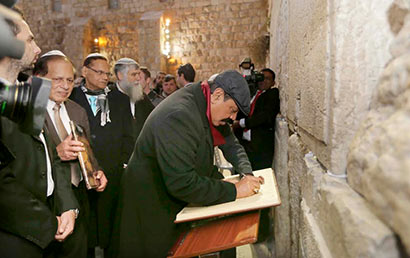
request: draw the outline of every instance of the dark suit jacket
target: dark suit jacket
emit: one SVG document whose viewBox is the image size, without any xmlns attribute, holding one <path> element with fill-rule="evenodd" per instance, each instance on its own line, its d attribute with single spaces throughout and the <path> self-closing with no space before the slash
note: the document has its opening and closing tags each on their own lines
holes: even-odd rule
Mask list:
<svg viewBox="0 0 410 258">
<path fill-rule="evenodd" d="M 47 174 L 46 156 L 43 144 L 39 137 L 22 133 L 19 129 L 17 125 L 6 118 L 1 117 L 0 123 L 1 143 L 12 153 L 15 158 L 13 161 L 0 171 L 0 229 L 9 232 L 32 242 L 44 249 L 54 238 L 57 228 L 57 221 L 53 210 L 51 210 L 47 203 Z M 47 138 L 47 133 L 45 133 L 49 153 L 52 164 L 54 182 L 55 186 L 53 194 L 55 203 L 58 203 L 58 210 L 54 212 L 59 214 L 70 209 L 79 208 L 72 191 L 68 179 L 70 177 L 64 164 L 61 163 L 53 150 L 55 147 Z"/>
<path fill-rule="evenodd" d="M 154 106 L 145 93 L 143 94 L 144 98 L 143 99 L 136 102 L 135 105 L 135 109 L 133 123 L 133 135 L 135 139 L 135 141 L 138 137 L 147 118 L 154 108 Z"/>
<path fill-rule="evenodd" d="M 188 203 L 195 203 L 205 205 L 217 204 L 236 200 L 236 190 L 234 185 L 220 180 L 222 176 L 213 164 L 214 150 L 212 137 L 208 120 L 206 116 L 206 101 L 199 83 L 189 87 L 183 88 L 174 93 L 157 106 L 148 118 L 137 141 L 134 151 L 122 180 L 119 210 L 117 214 L 117 222 L 113 237 L 115 244 L 114 253 L 120 257 L 166 257 L 167 252 L 176 240 L 184 225 L 173 224 L 176 214 Z M 219 128 L 227 140 L 225 151 L 231 153 L 227 156 L 233 158 L 232 163 L 241 172 L 251 172 L 250 164 L 243 149 L 231 132 L 228 125 Z"/>
<path fill-rule="evenodd" d="M 108 246 L 118 196 L 120 180 L 123 173 L 123 164 L 128 163 L 129 157 L 132 151 L 134 139 L 132 135 L 132 115 L 130 110 L 129 99 L 126 95 L 120 92 L 116 89 L 112 89 L 107 96 L 109 103 L 111 121 L 104 126 L 100 126 L 101 112 L 94 116 L 88 101 L 82 89 L 78 87 L 73 89 L 70 98 L 82 107 L 86 111 L 90 127 L 90 132 L 91 146 L 98 162 L 105 174 L 108 180 L 108 184 L 103 193 L 97 193 L 93 191 L 89 192 L 91 211 L 91 223 L 93 220 L 97 224 L 90 224 L 89 241 L 90 245 L 94 246 L 98 245 L 104 247 Z"/>
<path fill-rule="evenodd" d="M 252 165 L 253 170 L 256 170 L 273 166 L 272 164 L 274 149 L 274 139 L 275 119 L 280 110 L 279 90 L 276 88 L 271 88 L 260 95 L 255 104 L 254 112 L 251 117 L 246 117 L 245 122 L 246 128 L 251 129 L 251 142 L 242 139 L 242 134 L 243 130 L 239 130 L 236 134 L 247 153 Z"/>
<path fill-rule="evenodd" d="M 68 99 L 65 103 L 65 105 L 69 118 L 74 121 L 78 125 L 79 125 L 85 130 L 86 136 L 89 140 L 90 131 L 87 114 L 84 109 L 72 100 Z M 55 127 L 48 113 L 46 113 L 45 122 L 45 127 L 49 132 L 50 138 L 55 146 L 58 146 L 61 142 Z M 71 161 L 64 161 L 61 163 L 73 164 L 76 166 L 78 173 L 82 173 L 78 160 Z M 80 217 L 83 217 L 84 214 L 87 214 L 88 207 L 83 207 L 82 204 L 80 212 Z M 71 170 L 67 172 L 71 174 Z M 83 191 L 79 191 L 80 193 L 85 192 Z M 84 197 L 80 199 L 86 199 Z M 69 166 L 66 167 L 70 168 Z M 71 177 L 70 180 L 71 183 Z"/>
<path fill-rule="evenodd" d="M 66 240 L 58 245 L 60 248 L 56 246 L 54 251 L 58 257 L 81 257 L 86 256 L 87 250 L 87 229 L 89 221 L 89 206 L 86 187 L 85 187 L 84 179 L 78 187 L 72 186 L 72 188 L 80 207 L 79 217 L 77 218 L 73 234 Z M 84 109 L 72 100 L 69 99 L 64 103 L 66 108 L 69 118 L 84 129 L 87 138 L 90 142 L 89 136 L 90 132 L 87 114 Z M 47 111 L 45 119 L 45 127 L 49 132 L 50 137 L 54 145 L 58 146 L 61 142 L 55 127 Z M 70 166 L 75 166 L 78 173 L 82 173 L 81 170 L 78 159 L 71 161 L 64 161 L 61 163 L 69 164 L 67 173 L 71 175 L 71 171 Z M 68 181 L 71 182 L 71 176 Z"/>
<path fill-rule="evenodd" d="M 89 141 L 90 130 L 87 116 L 84 109 L 80 105 L 69 99 L 65 103 L 65 105 L 69 118 L 79 125 L 85 130 L 86 136 Z M 45 118 L 45 126 L 49 132 L 51 140 L 57 147 L 61 142 L 56 129 L 47 111 Z M 74 163 L 77 167 L 78 173 L 82 173 L 80 167 L 78 160 L 72 160 L 74 161 L 64 162 L 65 163 Z"/>
</svg>

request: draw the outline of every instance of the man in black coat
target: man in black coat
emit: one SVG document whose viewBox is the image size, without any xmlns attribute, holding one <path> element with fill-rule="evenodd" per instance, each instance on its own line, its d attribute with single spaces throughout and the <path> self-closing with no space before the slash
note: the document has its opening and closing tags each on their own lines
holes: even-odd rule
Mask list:
<svg viewBox="0 0 410 258">
<path fill-rule="evenodd" d="M 257 92 L 251 101 L 251 110 L 248 117 L 242 117 L 238 120 L 234 122 L 235 133 L 240 142 L 244 147 L 251 163 L 253 170 L 257 170 L 265 168 L 272 167 L 273 156 L 274 152 L 274 138 L 275 120 L 276 116 L 280 111 L 280 107 L 279 92 L 277 88 L 272 88 L 275 84 L 275 73 L 270 69 L 267 68 L 262 70 L 264 77 L 264 81 L 259 83 Z"/>
<path fill-rule="evenodd" d="M 74 101 L 84 108 L 87 114 L 90 126 L 91 142 L 91 146 L 98 162 L 105 174 L 108 180 L 108 184 L 103 193 L 89 192 L 91 215 L 89 233 L 89 247 L 94 247 L 98 246 L 106 249 L 109 245 L 115 211 L 117 204 L 120 180 L 123 173 L 124 164 L 126 164 L 132 151 L 133 144 L 132 129 L 132 117 L 129 104 L 129 98 L 125 95 L 117 90 L 112 90 L 107 86 L 110 75 L 110 67 L 106 58 L 99 53 L 89 54 L 85 60 L 82 70 L 83 80 L 78 87 L 74 88 L 70 97 Z"/>
<path fill-rule="evenodd" d="M 54 240 L 63 241 L 72 233 L 75 223 L 75 211 L 79 207 L 69 183 L 69 174 L 65 173 L 66 169 L 56 156 L 55 148 L 49 140 L 46 130 L 38 134 L 34 133 L 30 134 L 23 133 L 19 125 L 5 117 L 0 117 L 0 234 L 0 251 L 1 257 L 43 257 L 46 247 Z M 5 85 L 10 85 L 16 81 L 18 73 L 24 69 L 31 68 L 40 51 L 26 22 L 22 20 L 8 22 L 17 39 L 22 40 L 25 44 L 25 51 L 23 57 L 19 60 L 6 57 L 0 59 L 0 81 Z"/>
<path fill-rule="evenodd" d="M 145 85 L 150 77 L 150 72 L 145 68 L 140 67 L 138 63 L 134 60 L 130 58 L 120 58 L 116 63 L 114 67 L 114 72 L 117 78 L 116 87 L 117 89 L 128 96 L 130 100 L 130 106 L 131 112 L 133 116 L 133 136 L 136 141 L 144 124 L 148 116 L 154 108 L 154 106 L 151 102 L 147 95 L 143 91 L 143 84 L 149 88 L 149 85 Z"/>
<path fill-rule="evenodd" d="M 49 132 L 50 138 L 56 146 L 57 152 L 60 159 L 69 165 L 70 180 L 73 191 L 80 205 L 80 211 L 73 234 L 64 242 L 54 244 L 52 252 L 54 257 L 71 257 L 75 258 L 80 257 L 86 257 L 88 250 L 87 241 L 89 217 L 89 205 L 86 186 L 83 178 L 78 159 L 78 152 L 84 150 L 82 143 L 73 139 L 69 123 L 70 119 L 83 128 L 88 138 L 90 133 L 88 118 L 84 109 L 73 101 L 68 99 L 73 88 L 74 82 L 74 68 L 71 62 L 61 51 L 54 50 L 46 53 L 36 63 L 33 73 L 34 75 L 46 78 L 52 80 L 52 86 L 47 107 L 45 126 Z M 96 176 L 100 182 L 99 187 L 95 190 L 101 192 L 106 188 L 107 180 L 102 170 L 98 170 Z M 63 125 L 62 130 L 59 126 L 61 121 Z"/>
<path fill-rule="evenodd" d="M 185 226 L 173 224 L 176 214 L 188 203 L 207 205 L 223 203 L 254 194 L 264 180 L 250 175 L 244 177 L 240 182 L 235 184 L 220 180 L 224 178 L 213 164 L 214 146 L 219 146 L 226 157 L 240 173 L 250 174 L 252 171 L 245 152 L 232 133 L 226 121 L 228 118 L 234 120 L 239 109 L 245 113 L 249 112 L 249 90 L 243 77 L 238 72 L 230 70 L 220 74 L 211 86 L 207 82 L 197 83 L 179 90 L 167 98 L 161 105 L 157 106 L 148 118 L 137 142 L 132 156 L 122 180 L 119 210 L 114 231 L 115 239 L 113 254 L 119 257 L 166 257 L 168 251 L 177 239 Z"/>
</svg>

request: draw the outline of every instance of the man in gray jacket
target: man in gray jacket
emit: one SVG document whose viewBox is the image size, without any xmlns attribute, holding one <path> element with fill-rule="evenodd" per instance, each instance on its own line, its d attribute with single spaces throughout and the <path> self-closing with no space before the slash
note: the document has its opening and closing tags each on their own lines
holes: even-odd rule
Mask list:
<svg viewBox="0 0 410 258">
<path fill-rule="evenodd" d="M 239 109 L 246 114 L 249 112 L 250 95 L 246 81 L 238 72 L 231 70 L 219 75 L 210 86 L 207 82 L 197 83 L 176 92 L 166 99 L 151 113 L 137 141 L 134 151 L 122 180 L 120 198 L 120 208 L 114 233 L 116 243 L 112 252 L 118 257 L 165 257 L 185 226 L 172 223 L 177 213 L 188 203 L 207 205 L 219 204 L 252 195 L 259 190 L 263 179 L 248 175 L 235 184 L 221 180 L 222 176 L 213 164 L 214 146 L 219 146 L 228 160 L 232 163 L 238 173 L 252 174 L 252 170 L 245 152 L 231 131 L 226 119 L 234 120 Z"/>
</svg>

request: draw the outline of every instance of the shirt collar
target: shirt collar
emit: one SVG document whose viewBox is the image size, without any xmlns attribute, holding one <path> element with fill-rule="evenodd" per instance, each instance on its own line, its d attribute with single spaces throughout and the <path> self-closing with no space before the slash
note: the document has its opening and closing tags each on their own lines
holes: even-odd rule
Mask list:
<svg viewBox="0 0 410 258">
<path fill-rule="evenodd" d="M 56 104 L 56 102 L 52 100 L 49 99 L 47 105 L 47 109 L 49 112 L 53 112 L 53 109 Z M 61 104 L 60 102 L 60 107 L 61 109 L 59 110 L 64 109 L 65 109 L 65 106 L 63 101 Z"/>
</svg>

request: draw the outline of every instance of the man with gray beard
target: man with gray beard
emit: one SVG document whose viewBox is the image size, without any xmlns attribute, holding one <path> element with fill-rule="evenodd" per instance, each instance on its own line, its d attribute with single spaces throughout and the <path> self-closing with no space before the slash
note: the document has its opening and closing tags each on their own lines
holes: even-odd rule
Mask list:
<svg viewBox="0 0 410 258">
<path fill-rule="evenodd" d="M 130 106 L 131 112 L 133 116 L 133 133 L 134 139 L 135 141 L 138 137 L 148 116 L 154 108 L 154 106 L 144 92 L 142 86 L 140 82 L 142 76 L 139 64 L 134 60 L 130 58 L 120 58 L 116 63 L 114 67 L 114 71 L 117 78 L 117 82 L 116 85 L 118 90 L 129 96 L 130 102 Z"/>
</svg>

